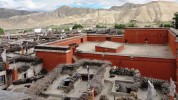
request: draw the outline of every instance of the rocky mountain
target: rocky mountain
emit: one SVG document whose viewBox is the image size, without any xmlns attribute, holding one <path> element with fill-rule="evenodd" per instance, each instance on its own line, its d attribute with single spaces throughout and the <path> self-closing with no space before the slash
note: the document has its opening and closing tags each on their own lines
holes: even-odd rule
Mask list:
<svg viewBox="0 0 178 100">
<path fill-rule="evenodd" d="M 43 12 L 30 14 L 26 15 L 18 16 L 9 17 L 11 18 L 0 19 L 0 27 L 2 27 L 6 29 L 16 29 L 38 27 L 42 27 L 52 25 L 60 25 L 65 24 L 78 23 L 90 25 L 103 24 L 127 23 L 131 20 L 135 20 L 140 23 L 153 23 L 157 21 L 171 21 L 173 17 L 175 12 L 178 12 L 178 3 L 169 1 L 154 1 L 149 3 L 143 4 L 135 4 L 127 3 L 121 6 L 116 6 L 112 7 L 109 9 L 100 9 L 80 8 L 74 8 L 66 6 L 64 6 L 51 12 Z"/>
<path fill-rule="evenodd" d="M 123 4 L 125 5 L 119 6 L 113 6 L 109 9 L 118 11 L 121 10 L 127 10 L 138 7 L 142 6 L 142 4 L 138 4 L 128 3 Z"/>
<path fill-rule="evenodd" d="M 19 16 L 24 15 L 26 15 L 31 14 L 36 12 L 32 12 L 23 10 L 16 10 L 10 9 L 0 8 L 0 18 L 8 18 L 14 16 L 21 15 Z"/>
<path fill-rule="evenodd" d="M 84 15 L 92 13 L 96 12 L 95 11 L 94 9 L 86 8 L 74 8 L 67 6 L 62 6 L 61 8 L 57 9 L 50 14 L 55 15 L 61 18 L 64 17 L 72 16 L 79 15 Z"/>
</svg>

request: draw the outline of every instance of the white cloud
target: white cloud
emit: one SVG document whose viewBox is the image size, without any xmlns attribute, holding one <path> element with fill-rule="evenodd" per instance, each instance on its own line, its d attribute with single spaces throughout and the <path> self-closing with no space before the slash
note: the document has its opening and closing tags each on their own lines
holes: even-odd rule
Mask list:
<svg viewBox="0 0 178 100">
<path fill-rule="evenodd" d="M 81 5 L 85 6 L 85 4 L 95 4 L 102 5 L 106 8 L 113 6 L 121 5 L 127 2 L 136 3 L 144 3 L 152 1 L 158 1 L 156 0 L 0 0 L 0 7 L 3 8 L 17 9 L 24 10 L 30 10 L 34 11 L 35 10 L 40 11 L 38 10 L 44 11 L 48 11 L 56 9 L 58 7 L 65 5 L 70 5 L 68 6 L 76 4 L 80 6 Z M 166 0 L 169 1 L 177 1 L 175 0 Z"/>
<path fill-rule="evenodd" d="M 17 9 L 22 10 L 38 10 L 38 9 L 42 8 L 42 6 L 35 4 L 36 3 L 31 0 L 0 0 L 0 4 L 1 8 Z"/>
</svg>

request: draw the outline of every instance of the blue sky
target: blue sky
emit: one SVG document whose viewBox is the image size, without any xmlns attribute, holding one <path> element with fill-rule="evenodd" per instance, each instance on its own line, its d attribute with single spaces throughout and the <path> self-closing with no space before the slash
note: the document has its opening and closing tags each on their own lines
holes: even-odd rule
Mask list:
<svg viewBox="0 0 178 100">
<path fill-rule="evenodd" d="M 152 1 L 157 1 L 155 0 L 0 0 L 0 7 L 3 8 L 16 9 L 21 10 L 38 11 L 50 11 L 55 10 L 55 9 L 65 5 L 75 7 L 94 8 L 110 8 L 112 6 L 118 6 L 123 5 L 123 4 L 128 2 L 133 3 L 146 3 Z M 174 1 L 178 2 L 178 0 L 166 0 L 169 1 Z"/>
</svg>

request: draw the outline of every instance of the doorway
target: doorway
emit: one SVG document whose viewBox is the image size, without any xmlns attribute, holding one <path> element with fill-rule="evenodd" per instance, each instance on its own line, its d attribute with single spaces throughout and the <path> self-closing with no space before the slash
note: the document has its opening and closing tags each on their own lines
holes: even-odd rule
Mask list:
<svg viewBox="0 0 178 100">
<path fill-rule="evenodd" d="M 107 42 L 108 41 L 111 41 L 111 37 L 106 37 Z"/>
<path fill-rule="evenodd" d="M 81 39 L 81 43 L 83 43 L 84 42 L 82 37 Z"/>
</svg>

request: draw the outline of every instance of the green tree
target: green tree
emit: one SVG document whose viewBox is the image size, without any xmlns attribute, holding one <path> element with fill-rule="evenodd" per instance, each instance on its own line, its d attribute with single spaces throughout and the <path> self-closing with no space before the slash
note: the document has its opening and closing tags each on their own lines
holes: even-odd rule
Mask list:
<svg viewBox="0 0 178 100">
<path fill-rule="evenodd" d="M 76 24 L 71 28 L 74 29 L 80 29 L 84 27 L 80 24 Z"/>
<path fill-rule="evenodd" d="M 0 28 L 0 35 L 4 34 L 4 29 L 2 28 Z"/>
<path fill-rule="evenodd" d="M 106 26 L 96 25 L 96 28 L 108 28 Z"/>
<path fill-rule="evenodd" d="M 174 14 L 174 19 L 173 17 L 174 23 L 173 24 L 176 29 L 178 29 L 178 12 Z"/>
<path fill-rule="evenodd" d="M 24 30 L 24 33 L 31 32 L 32 32 L 32 29 L 28 29 Z"/>
<path fill-rule="evenodd" d="M 130 21 L 127 27 L 137 27 L 136 22 L 136 20 L 130 20 Z"/>
<path fill-rule="evenodd" d="M 68 27 L 63 30 L 67 31 L 70 31 L 70 29 Z"/>
<path fill-rule="evenodd" d="M 169 23 L 162 23 L 158 26 L 161 27 L 167 27 L 168 28 L 173 27 L 173 25 Z"/>
<path fill-rule="evenodd" d="M 116 29 L 123 29 L 127 26 L 124 24 L 115 24 L 114 27 Z"/>
</svg>

